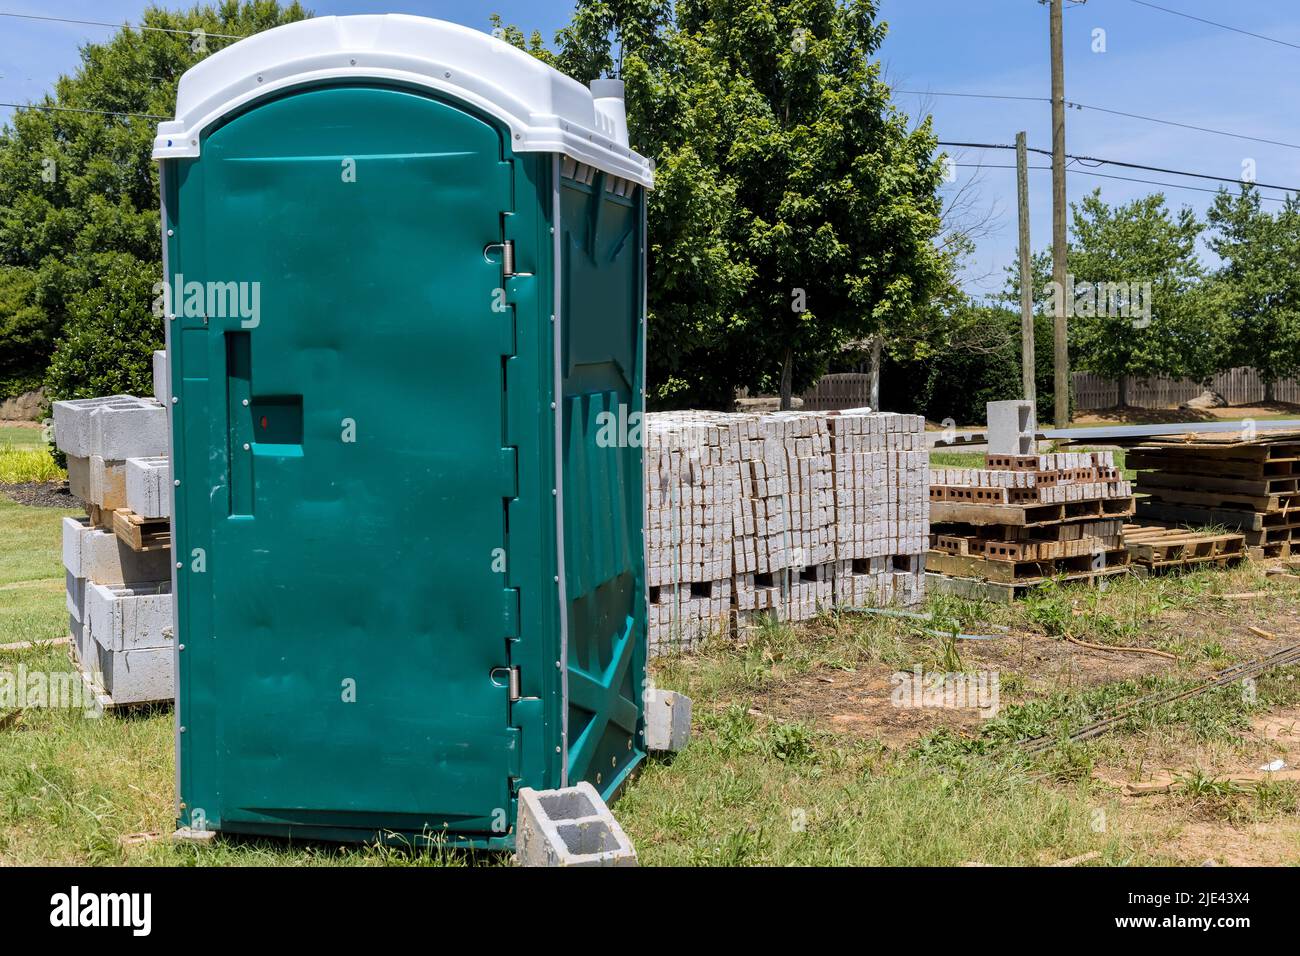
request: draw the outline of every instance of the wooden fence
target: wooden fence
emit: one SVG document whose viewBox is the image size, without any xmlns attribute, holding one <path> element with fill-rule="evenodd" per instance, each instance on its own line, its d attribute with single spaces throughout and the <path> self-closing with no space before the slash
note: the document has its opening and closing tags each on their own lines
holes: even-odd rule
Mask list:
<svg viewBox="0 0 1300 956">
<path fill-rule="evenodd" d="M 1173 408 L 1201 394 L 1207 387 L 1190 381 L 1165 378 L 1154 378 L 1147 380 L 1133 379 L 1129 385 L 1129 404 L 1143 408 Z M 1221 395 L 1232 405 L 1248 405 L 1263 402 L 1264 385 L 1254 368 L 1232 368 L 1214 377 L 1207 388 Z M 1090 373 L 1075 372 L 1073 378 L 1076 407 L 1081 410 L 1112 408 L 1118 403 L 1118 384 Z M 1275 399 L 1280 402 L 1300 403 L 1300 381 L 1290 379 L 1275 383 Z"/>
<path fill-rule="evenodd" d="M 870 404 L 870 375 L 863 373 L 832 373 L 824 376 L 811 388 L 804 392 L 802 396 L 804 409 L 812 411 L 834 411 L 852 408 L 860 408 Z"/>
</svg>

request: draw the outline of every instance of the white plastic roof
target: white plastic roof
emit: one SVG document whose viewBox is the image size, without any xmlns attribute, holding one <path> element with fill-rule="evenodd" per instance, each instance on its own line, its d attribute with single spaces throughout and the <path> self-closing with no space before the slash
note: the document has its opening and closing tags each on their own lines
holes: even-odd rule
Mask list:
<svg viewBox="0 0 1300 956">
<path fill-rule="evenodd" d="M 445 21 L 407 15 L 391 14 L 312 18 L 256 34 L 214 53 L 182 75 L 178 89 L 175 121 L 160 122 L 152 156 L 158 160 L 199 156 L 203 130 L 248 102 L 278 90 L 309 83 L 354 78 L 382 79 L 430 88 L 453 96 L 502 121 L 510 129 L 513 151 L 558 153 L 650 187 L 654 177 L 649 161 L 630 150 L 621 100 L 594 97 L 589 89 L 506 42 L 488 34 Z"/>
</svg>

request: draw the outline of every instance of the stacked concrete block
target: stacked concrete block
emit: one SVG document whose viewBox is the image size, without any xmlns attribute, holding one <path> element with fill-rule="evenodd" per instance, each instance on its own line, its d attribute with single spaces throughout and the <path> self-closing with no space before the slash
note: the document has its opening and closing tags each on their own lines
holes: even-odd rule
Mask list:
<svg viewBox="0 0 1300 956">
<path fill-rule="evenodd" d="M 105 398 L 56 402 L 54 408 L 56 442 L 67 456 L 70 489 L 86 503 L 90 517 L 63 519 L 63 556 L 67 577 L 67 600 L 74 653 L 86 680 L 115 705 L 173 699 L 170 574 L 172 561 L 169 550 L 135 550 L 112 530 L 113 512 L 139 505 L 150 518 L 165 518 L 170 497 L 166 459 L 168 425 L 166 408 L 158 401 L 120 395 Z"/>
<path fill-rule="evenodd" d="M 158 519 L 170 517 L 171 483 L 169 460 L 165 457 L 128 458 L 125 469 L 125 491 L 126 507 L 143 518 Z"/>
</svg>

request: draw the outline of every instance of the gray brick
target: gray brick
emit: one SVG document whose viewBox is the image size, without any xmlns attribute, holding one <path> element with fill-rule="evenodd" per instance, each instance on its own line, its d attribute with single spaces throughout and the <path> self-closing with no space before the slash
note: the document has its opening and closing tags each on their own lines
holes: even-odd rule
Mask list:
<svg viewBox="0 0 1300 956">
<path fill-rule="evenodd" d="M 135 552 L 113 533 L 88 527 L 88 519 L 64 518 L 63 555 L 65 568 L 75 576 L 95 583 L 109 585 L 160 581 L 170 579 L 170 551 Z"/>
<path fill-rule="evenodd" d="M 119 651 L 171 645 L 172 601 L 169 580 L 146 584 L 118 585 L 87 584 L 84 621 L 89 626 L 93 640 L 106 650 Z"/>
<path fill-rule="evenodd" d="M 174 700 L 174 651 L 171 646 L 141 648 L 117 651 L 109 650 L 94 642 L 97 654 L 98 672 L 95 676 L 103 690 L 112 700 L 115 705 L 133 704 Z"/>
<path fill-rule="evenodd" d="M 680 693 L 655 688 L 646 692 L 644 700 L 645 706 L 645 745 L 648 751 L 675 752 L 685 748 L 690 738 L 692 699 Z"/>
<path fill-rule="evenodd" d="M 152 359 L 153 381 L 153 392 L 155 400 L 161 404 L 166 405 L 170 403 L 170 390 L 167 366 L 167 353 L 163 350 L 153 351 Z"/>
<path fill-rule="evenodd" d="M 520 790 L 518 798 L 518 824 L 516 828 L 516 856 L 520 866 L 562 867 L 577 866 L 637 866 L 637 857 L 630 841 L 592 785 L 584 781 L 573 787 L 543 791 L 526 788 Z"/>
<path fill-rule="evenodd" d="M 169 460 L 164 457 L 128 459 L 126 463 L 126 507 L 136 514 L 146 518 L 165 518 L 170 516 L 171 482 Z"/>
</svg>

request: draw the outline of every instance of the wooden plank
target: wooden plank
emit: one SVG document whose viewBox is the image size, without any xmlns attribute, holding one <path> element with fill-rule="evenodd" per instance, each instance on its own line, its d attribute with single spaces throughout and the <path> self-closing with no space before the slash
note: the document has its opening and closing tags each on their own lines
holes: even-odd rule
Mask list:
<svg viewBox="0 0 1300 956">
<path fill-rule="evenodd" d="M 1130 559 L 1126 549 L 1096 554 L 1046 560 L 1004 560 L 973 555 L 955 555 L 932 550 L 927 557 L 927 567 L 937 572 L 960 577 L 971 577 L 1004 584 L 1037 582 L 1062 575 L 1066 576 L 1095 573 L 1109 568 L 1127 565 Z"/>
<path fill-rule="evenodd" d="M 113 513 L 112 528 L 119 538 L 135 551 L 141 552 L 170 549 L 171 544 L 170 523 L 169 519 L 146 519 L 126 509 L 119 509 Z"/>
</svg>

